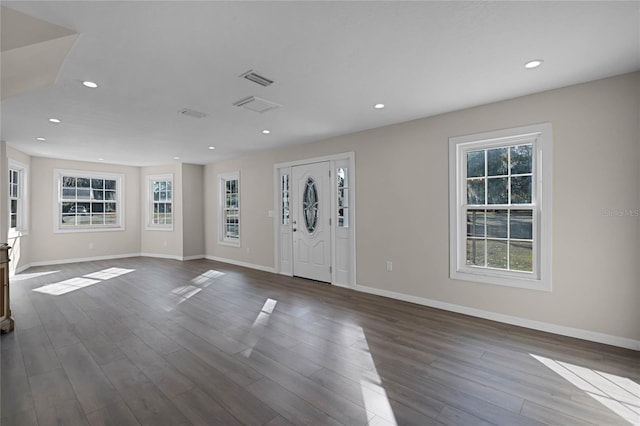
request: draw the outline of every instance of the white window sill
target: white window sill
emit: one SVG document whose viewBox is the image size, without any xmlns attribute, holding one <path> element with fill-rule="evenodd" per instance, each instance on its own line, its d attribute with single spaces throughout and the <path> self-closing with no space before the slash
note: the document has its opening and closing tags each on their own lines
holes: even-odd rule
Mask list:
<svg viewBox="0 0 640 426">
<path fill-rule="evenodd" d="M 145 228 L 146 231 L 155 231 L 170 232 L 174 231 L 174 230 L 173 226 L 146 225 Z"/>
<path fill-rule="evenodd" d="M 59 228 L 54 230 L 54 233 L 71 233 L 94 232 L 106 232 L 123 231 L 126 229 L 121 226 L 116 226 L 112 227 L 104 227 L 82 228 L 75 228 L 63 229 Z"/>
<path fill-rule="evenodd" d="M 534 278 L 527 278 L 525 274 L 491 274 L 491 271 L 481 271 L 460 270 L 451 272 L 450 278 L 455 280 L 475 282 L 510 287 L 527 289 L 539 291 L 552 292 L 551 281 Z"/>
<path fill-rule="evenodd" d="M 241 247 L 240 241 L 239 240 L 237 241 L 218 241 L 218 243 L 219 245 L 235 247 Z"/>
</svg>

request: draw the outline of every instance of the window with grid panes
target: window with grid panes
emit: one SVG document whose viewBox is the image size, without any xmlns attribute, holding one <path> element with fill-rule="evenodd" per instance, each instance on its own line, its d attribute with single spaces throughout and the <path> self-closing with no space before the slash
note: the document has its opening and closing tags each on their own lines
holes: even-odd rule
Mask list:
<svg viewBox="0 0 640 426">
<path fill-rule="evenodd" d="M 58 191 L 57 208 L 58 213 L 57 226 L 58 231 L 86 230 L 91 229 L 123 229 L 121 205 L 123 175 L 115 174 L 103 174 L 87 172 L 56 170 Z"/>
<path fill-rule="evenodd" d="M 154 229 L 173 229 L 173 175 L 160 175 L 158 176 L 148 176 L 148 215 L 147 228 Z"/>
<path fill-rule="evenodd" d="M 550 289 L 550 199 L 551 128 L 548 124 L 450 139 L 450 159 L 453 175 L 450 179 L 451 203 L 451 274 L 453 278 L 539 289 Z"/>
<path fill-rule="evenodd" d="M 20 171 L 13 169 L 9 169 L 9 224 L 10 222 L 9 229 L 15 229 L 19 227 L 19 206 L 21 199 L 21 186 Z"/>
<path fill-rule="evenodd" d="M 219 178 L 220 186 L 220 228 L 220 237 L 219 242 L 234 245 L 239 245 L 240 241 L 240 210 L 239 199 L 240 195 L 239 190 L 239 172 L 221 174 Z"/>
<path fill-rule="evenodd" d="M 9 158 L 8 161 L 9 174 L 8 179 L 8 219 L 9 223 L 8 234 L 10 238 L 27 235 L 28 233 L 28 216 L 29 201 L 28 193 L 29 189 L 28 184 L 29 166 Z"/>
</svg>

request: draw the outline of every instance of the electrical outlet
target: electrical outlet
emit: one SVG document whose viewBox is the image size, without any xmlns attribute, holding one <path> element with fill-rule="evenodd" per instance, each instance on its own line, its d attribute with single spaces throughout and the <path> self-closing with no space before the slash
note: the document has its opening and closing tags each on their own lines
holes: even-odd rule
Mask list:
<svg viewBox="0 0 640 426">
<path fill-rule="evenodd" d="M 387 272 L 391 272 L 393 269 L 392 261 L 386 261 L 386 270 Z"/>
<path fill-rule="evenodd" d="M 88 244 L 88 248 L 91 249 L 95 248 L 94 247 L 94 243 L 92 242 L 91 242 Z"/>
</svg>

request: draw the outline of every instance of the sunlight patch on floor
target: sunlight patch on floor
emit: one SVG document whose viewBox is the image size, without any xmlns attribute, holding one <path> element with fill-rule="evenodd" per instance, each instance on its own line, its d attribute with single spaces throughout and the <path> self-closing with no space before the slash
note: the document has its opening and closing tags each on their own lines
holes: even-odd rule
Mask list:
<svg viewBox="0 0 640 426">
<path fill-rule="evenodd" d="M 207 287 L 217 279 L 224 276 L 225 273 L 214 270 L 209 270 L 190 280 L 191 284 L 177 287 L 171 290 L 169 305 L 161 306 L 165 311 L 170 312 L 174 310 L 179 305 L 183 303 L 199 293 L 205 288 Z M 177 299 L 173 297 L 177 295 Z"/>
<path fill-rule="evenodd" d="M 60 295 L 64 294 L 99 283 L 102 281 L 79 277 L 76 277 L 60 282 L 47 285 L 32 290 L 33 291 L 46 294 L 53 295 Z"/>
<path fill-rule="evenodd" d="M 113 267 L 85 275 L 81 277 L 77 277 L 56 283 L 49 284 L 32 290 L 35 292 L 52 295 L 61 295 L 93 285 L 104 281 L 113 278 L 135 271 L 134 269 L 126 269 Z M 46 273 L 42 273 L 42 275 L 48 274 L 54 272 L 48 272 Z"/>
<path fill-rule="evenodd" d="M 614 375 L 568 363 L 536 355 L 529 354 L 534 358 L 616 414 L 633 425 L 640 425 L 640 385 L 629 378 Z"/>
<path fill-rule="evenodd" d="M 18 274 L 11 277 L 11 281 L 16 281 L 25 280 L 42 276 L 58 273 L 59 269 L 54 271 L 49 271 L 33 273 L 22 274 Z"/>
<path fill-rule="evenodd" d="M 223 277 L 225 273 L 219 271 L 213 270 L 209 270 L 192 279 L 191 282 L 192 283 L 199 286 L 204 287 L 208 286 L 212 282 L 216 279 Z"/>
<path fill-rule="evenodd" d="M 101 271 L 98 271 L 90 274 L 84 275 L 84 277 L 102 280 L 106 280 L 120 276 L 134 271 L 134 269 L 126 269 L 122 268 L 112 267 L 113 268 L 108 268 Z"/>
<path fill-rule="evenodd" d="M 258 328 L 263 328 L 268 324 L 270 317 L 274 310 L 278 302 L 274 299 L 269 298 L 268 297 L 253 323 L 251 330 L 253 331 Z M 251 356 L 253 349 L 259 340 L 260 339 L 255 339 L 251 347 L 244 351 L 243 354 L 247 359 Z"/>
<path fill-rule="evenodd" d="M 196 287 L 191 285 L 182 286 L 178 287 L 170 292 L 180 298 L 179 304 L 180 304 L 192 297 L 201 291 L 202 291 L 202 288 Z"/>
<path fill-rule="evenodd" d="M 377 380 L 375 382 L 371 379 L 361 379 L 359 383 L 363 402 L 367 415 L 368 422 L 377 416 L 385 420 L 388 424 L 397 426 L 397 423 L 394 412 L 386 392 L 383 386 L 373 359 L 369 347 L 366 337 L 363 331 L 362 336 L 372 363 L 374 376 Z"/>
<path fill-rule="evenodd" d="M 275 308 L 277 301 L 273 299 L 268 298 L 265 302 L 261 310 L 258 314 L 255 320 L 252 325 L 252 329 L 260 326 L 267 326 L 270 316 Z"/>
</svg>

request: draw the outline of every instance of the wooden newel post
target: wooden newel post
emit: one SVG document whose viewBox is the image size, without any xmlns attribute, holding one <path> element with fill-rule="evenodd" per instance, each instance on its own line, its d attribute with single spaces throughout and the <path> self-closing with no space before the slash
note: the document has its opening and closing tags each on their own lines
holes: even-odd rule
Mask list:
<svg viewBox="0 0 640 426">
<path fill-rule="evenodd" d="M 3 333 L 11 333 L 14 329 L 14 321 L 12 317 L 10 306 L 9 279 L 9 259 L 8 252 L 11 247 L 5 243 L 0 246 L 0 331 Z"/>
</svg>

